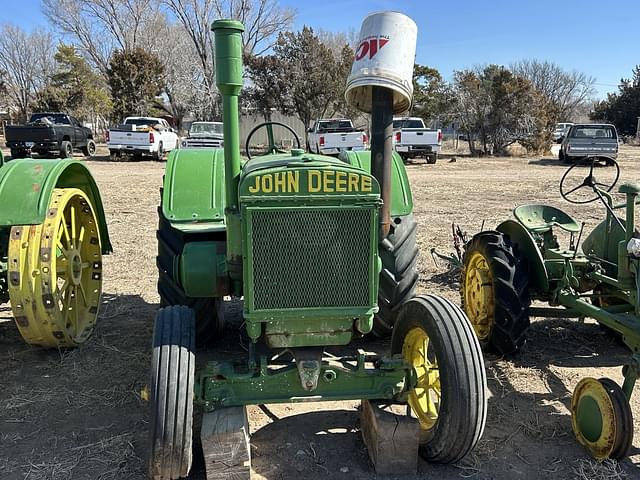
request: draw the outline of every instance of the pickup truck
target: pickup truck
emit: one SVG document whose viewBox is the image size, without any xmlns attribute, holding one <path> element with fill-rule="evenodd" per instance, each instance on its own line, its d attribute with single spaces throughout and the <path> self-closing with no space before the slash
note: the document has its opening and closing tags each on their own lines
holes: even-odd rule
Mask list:
<svg viewBox="0 0 640 480">
<path fill-rule="evenodd" d="M 350 119 L 320 119 L 315 122 L 312 128 L 308 129 L 308 135 L 307 139 L 310 151 L 313 153 L 328 155 L 339 155 L 342 150 L 351 150 L 358 151 L 365 150 L 368 140 L 366 134 L 362 131 L 355 129 Z"/>
<path fill-rule="evenodd" d="M 418 157 L 425 157 L 427 163 L 432 164 L 436 163 L 438 154 L 441 148 L 442 138 L 442 133 L 440 129 L 430 129 L 426 128 L 422 119 L 418 117 L 409 117 L 397 118 L 393 118 L 393 140 L 395 150 L 403 160 L 412 159 Z"/>
<path fill-rule="evenodd" d="M 587 157 L 599 157 L 605 160 L 610 159 L 616 159 L 618 152 L 618 136 L 615 126 L 610 124 L 575 124 L 570 127 L 561 144 L 559 154 L 559 159 L 567 163 L 578 161 Z"/>
<path fill-rule="evenodd" d="M 572 123 L 557 123 L 554 130 L 552 134 L 552 139 L 557 143 L 561 143 L 571 126 L 575 124 Z"/>
<path fill-rule="evenodd" d="M 107 130 L 107 146 L 111 156 L 117 157 L 123 154 L 130 154 L 136 157 L 151 156 L 159 160 L 163 159 L 164 153 L 178 148 L 178 137 L 173 129 L 165 119 L 152 117 L 127 117 L 121 126 Z"/>
<path fill-rule="evenodd" d="M 63 158 L 72 158 L 74 149 L 80 149 L 85 156 L 90 157 L 95 154 L 96 147 L 91 130 L 83 126 L 72 116 L 62 113 L 45 113 L 33 113 L 26 125 L 10 125 L 5 127 L 6 146 L 10 149 L 12 159 L 29 156 L 33 153 L 45 156 L 52 155 Z"/>
<path fill-rule="evenodd" d="M 223 123 L 219 122 L 193 122 L 189 129 L 188 136 L 181 140 L 181 148 L 220 148 L 224 146 L 223 135 Z"/>
</svg>

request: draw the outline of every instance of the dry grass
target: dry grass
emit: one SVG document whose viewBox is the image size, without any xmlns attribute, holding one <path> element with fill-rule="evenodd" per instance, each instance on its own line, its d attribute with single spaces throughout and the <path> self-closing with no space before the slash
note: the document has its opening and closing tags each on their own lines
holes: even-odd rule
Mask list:
<svg viewBox="0 0 640 480">
<path fill-rule="evenodd" d="M 99 161 L 88 163 L 102 191 L 115 253 L 104 258 L 105 274 L 104 295 L 97 330 L 89 342 L 75 351 L 45 352 L 24 345 L 10 320 L 6 306 L 0 306 L 0 474 L 1 480 L 44 479 L 53 480 L 144 479 L 147 448 L 148 405 L 140 399 L 139 390 L 148 383 L 151 329 L 157 305 L 155 261 L 156 208 L 164 164 L 153 162 L 114 163 Z M 526 348 L 513 362 L 485 354 L 490 394 L 487 427 L 478 447 L 457 466 L 437 466 L 420 463 L 418 478 L 531 479 L 612 479 L 637 477 L 640 466 L 640 400 L 637 394 L 631 399 L 635 417 L 636 446 L 629 461 L 599 463 L 591 461 L 573 437 L 568 406 L 573 388 L 583 376 L 607 376 L 621 382 L 620 366 L 627 354 L 592 323 L 580 324 L 571 320 L 534 319 Z M 421 251 L 419 293 L 437 293 L 459 303 L 458 276 L 443 265 L 436 266 L 428 253 L 433 246 L 444 252 L 451 251 L 451 222 L 459 223 L 472 235 L 485 223 L 488 229 L 511 214 L 511 209 L 520 203 L 541 202 L 559 206 L 586 223 L 589 231 L 602 216 L 602 209 L 595 204 L 579 207 L 560 201 L 556 185 L 565 168 L 552 159 L 528 158 L 460 158 L 453 164 L 444 159 L 433 166 L 416 162 L 407 167 L 412 183 L 416 217 L 419 223 L 418 244 Z M 361 480 L 372 478 L 372 468 L 359 435 L 357 401 L 332 404 L 287 404 L 268 407 L 278 421 L 274 421 L 257 408 L 249 408 L 254 454 L 255 477 L 269 480 L 302 477 L 309 480 L 346 477 Z M 640 180 L 640 149 L 622 148 L 621 163 L 624 180 Z M 216 346 L 218 354 L 242 356 L 238 334 L 230 329 L 226 339 Z M 362 347 L 369 351 L 387 353 L 389 341 L 369 341 Z M 197 459 L 191 479 L 203 479 L 203 473 Z"/>
</svg>

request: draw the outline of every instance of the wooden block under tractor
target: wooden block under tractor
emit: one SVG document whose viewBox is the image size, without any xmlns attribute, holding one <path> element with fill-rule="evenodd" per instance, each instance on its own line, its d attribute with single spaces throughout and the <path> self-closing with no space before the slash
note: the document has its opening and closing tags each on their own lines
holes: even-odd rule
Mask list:
<svg viewBox="0 0 640 480">
<path fill-rule="evenodd" d="M 405 414 L 407 406 L 403 405 L 391 405 L 387 403 L 362 400 L 360 416 L 362 436 L 377 474 L 382 475 L 397 475 L 416 474 L 417 470 L 419 439 L 420 428 L 417 419 Z"/>
<path fill-rule="evenodd" d="M 246 412 L 246 407 L 230 407 L 218 409 L 203 415 L 201 433 L 201 440 L 205 462 L 207 480 L 247 480 L 251 478 L 251 464 L 248 422 Z"/>
</svg>

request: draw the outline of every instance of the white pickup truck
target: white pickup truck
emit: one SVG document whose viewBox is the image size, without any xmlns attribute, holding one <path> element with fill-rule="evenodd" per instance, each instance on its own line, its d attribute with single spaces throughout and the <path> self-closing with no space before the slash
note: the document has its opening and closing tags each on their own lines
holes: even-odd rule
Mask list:
<svg viewBox="0 0 640 480">
<path fill-rule="evenodd" d="M 426 128 L 422 119 L 418 117 L 393 118 L 394 142 L 394 147 L 403 160 L 419 157 L 424 157 L 429 164 L 435 164 L 441 148 L 442 140 L 442 133 L 440 129 L 430 129 Z"/>
<path fill-rule="evenodd" d="M 130 154 L 136 156 L 148 155 L 161 160 L 165 153 L 178 148 L 178 135 L 165 119 L 152 117 L 127 117 L 122 125 L 111 129 L 107 133 L 107 146 L 112 156 L 119 156 L 123 154 Z"/>
<path fill-rule="evenodd" d="M 351 120 L 347 119 L 320 119 L 315 122 L 312 128 L 308 129 L 308 144 L 311 152 L 320 154 L 331 155 L 337 155 L 344 150 L 352 150 L 356 151 L 365 150 L 368 141 L 367 136 L 363 131 L 356 130 L 353 125 Z"/>
</svg>

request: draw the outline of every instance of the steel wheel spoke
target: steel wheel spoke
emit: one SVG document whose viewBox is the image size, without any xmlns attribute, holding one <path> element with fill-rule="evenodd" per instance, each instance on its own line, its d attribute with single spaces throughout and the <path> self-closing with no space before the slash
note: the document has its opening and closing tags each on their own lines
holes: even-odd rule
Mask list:
<svg viewBox="0 0 640 480">
<path fill-rule="evenodd" d="M 86 232 L 84 225 L 82 225 L 80 229 L 78 241 L 77 248 L 79 251 L 81 249 L 83 240 L 85 235 L 85 230 Z"/>
<path fill-rule="evenodd" d="M 63 227 L 62 229 L 65 237 L 67 241 L 67 249 L 71 244 L 71 235 L 70 235 L 65 217 L 63 214 L 61 221 Z"/>
<path fill-rule="evenodd" d="M 57 299 L 62 301 L 64 307 L 64 305 L 65 301 L 64 296 L 66 292 L 69 285 L 69 280 L 65 279 L 63 285 L 57 290 L 56 295 Z"/>
<path fill-rule="evenodd" d="M 81 294 L 82 300 L 85 306 L 89 306 L 84 289 L 83 285 L 80 283 L 77 288 L 76 293 L 79 290 Z"/>
<path fill-rule="evenodd" d="M 76 224 L 76 216 L 75 207 L 71 205 L 70 209 L 71 225 L 71 234 L 72 246 L 77 249 Z"/>
</svg>

